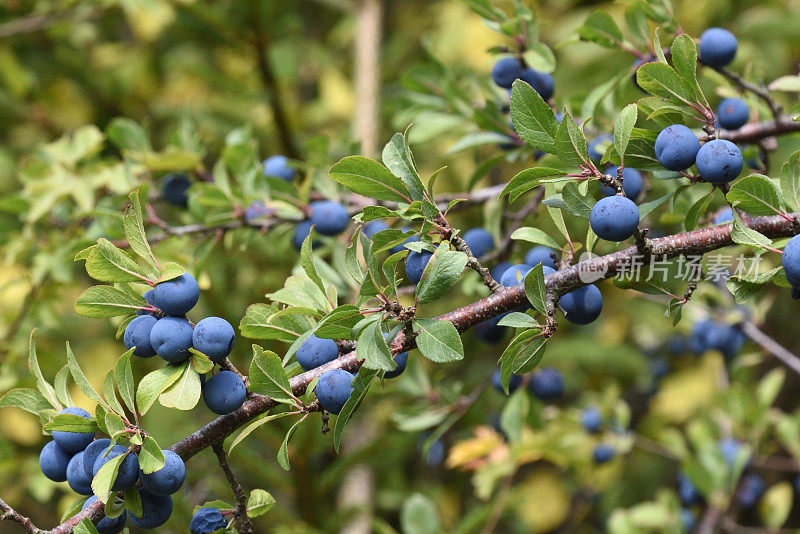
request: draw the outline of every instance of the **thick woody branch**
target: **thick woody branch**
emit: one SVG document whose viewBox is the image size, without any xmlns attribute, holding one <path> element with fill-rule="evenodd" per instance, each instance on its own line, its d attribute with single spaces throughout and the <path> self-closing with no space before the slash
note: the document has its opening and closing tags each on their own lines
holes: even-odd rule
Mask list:
<svg viewBox="0 0 800 534">
<path fill-rule="evenodd" d="M 252 394 L 240 408 L 229 414 L 217 418 L 170 447 L 186 461 L 203 449 L 229 436 L 237 429 L 278 404 L 267 396 Z M 670 258 L 683 255 L 704 254 L 733 244 L 731 237 L 731 223 L 648 240 L 651 256 Z M 590 271 L 597 274 L 597 280 L 611 278 L 634 259 L 644 259 L 635 245 L 625 249 L 566 268 L 545 277 L 548 294 L 559 295 L 587 284 L 581 280 L 581 272 Z M 437 317 L 436 319 L 450 321 L 460 333 L 479 323 L 516 308 L 527 301 L 522 284 L 511 288 L 505 288 L 481 300 Z M 316 368 L 291 378 L 290 385 L 295 395 L 303 395 L 311 382 L 329 370 L 340 369 L 356 372 L 363 363 L 352 350 L 335 360 Z M 787 219 L 780 215 L 750 218 L 745 221 L 749 227 L 771 238 L 788 237 L 798 234 L 796 225 L 797 213 Z M 85 517 L 95 513 L 99 514 L 102 507 L 99 501 L 53 530 L 49 534 L 66 534 Z M 416 346 L 413 340 L 400 331 L 392 344 L 400 350 L 410 350 Z"/>
<path fill-rule="evenodd" d="M 218 464 L 225 474 L 227 480 L 234 494 L 237 504 L 235 511 L 235 516 L 238 523 L 238 528 L 241 534 L 253 534 L 253 526 L 247 514 L 247 496 L 245 491 L 233 472 L 228 462 L 227 455 L 224 449 L 222 439 L 211 446 L 218 459 Z"/>
<path fill-rule="evenodd" d="M 0 511 L 3 511 L 0 515 L 0 521 L 5 520 L 13 521 L 21 525 L 21 526 L 28 534 L 44 534 L 45 532 L 34 525 L 30 519 L 22 515 L 0 498 Z"/>
</svg>

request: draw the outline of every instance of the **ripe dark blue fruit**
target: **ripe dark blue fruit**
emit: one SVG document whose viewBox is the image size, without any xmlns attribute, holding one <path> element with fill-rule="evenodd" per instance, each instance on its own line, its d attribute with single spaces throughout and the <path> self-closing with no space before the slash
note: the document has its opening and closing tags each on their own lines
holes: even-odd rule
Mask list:
<svg viewBox="0 0 800 534">
<path fill-rule="evenodd" d="M 603 304 L 601 291 L 595 286 L 590 284 L 577 289 L 560 297 L 559 303 L 563 310 L 567 319 L 574 324 L 583 325 L 591 323 L 598 318 L 601 313 Z"/>
<path fill-rule="evenodd" d="M 679 124 L 674 124 L 662 130 L 658 135 L 655 144 L 655 154 L 659 163 L 667 169 L 675 171 L 681 171 L 687 169 L 693 165 L 700 147 L 699 141 L 693 132 L 686 126 Z"/>
<path fill-rule="evenodd" d="M 199 299 L 199 287 L 195 278 L 191 274 L 185 273 L 170 280 L 159 283 L 154 288 L 153 298 L 155 305 L 167 315 L 180 316 L 186 314 L 195 306 Z"/>
<path fill-rule="evenodd" d="M 96 459 L 108 449 L 111 444 L 111 440 L 107 438 L 102 438 L 96 440 L 89 444 L 83 452 L 83 464 L 85 473 L 88 478 L 92 479 L 95 473 L 94 470 L 94 466 Z"/>
<path fill-rule="evenodd" d="M 142 503 L 143 515 L 140 519 L 132 514 L 130 516 L 131 523 L 140 528 L 147 529 L 154 529 L 162 525 L 168 521 L 172 513 L 173 507 L 172 497 L 168 496 L 155 495 L 143 489 L 139 491 Z"/>
<path fill-rule="evenodd" d="M 365 224 L 361 232 L 368 238 L 370 238 L 375 234 L 379 232 L 390 228 L 386 223 L 381 220 L 374 220 Z"/>
<path fill-rule="evenodd" d="M 71 454 L 61 449 L 55 441 L 49 441 L 42 449 L 40 453 L 39 460 L 40 467 L 44 475 L 51 480 L 58 482 L 62 482 L 67 480 L 67 470 L 68 464 L 71 458 Z"/>
<path fill-rule="evenodd" d="M 545 266 L 555 269 L 556 267 L 556 259 L 560 255 L 553 249 L 543 245 L 538 245 L 531 248 L 526 254 L 524 260 L 526 265 L 533 267 L 540 263 Z"/>
<path fill-rule="evenodd" d="M 354 377 L 354 375 L 342 369 L 334 369 L 326 372 L 319 378 L 316 388 L 316 395 L 322 407 L 329 412 L 335 414 L 339 414 L 342 408 L 349 398 L 353 390 L 351 383 Z"/>
<path fill-rule="evenodd" d="M 708 29 L 701 34 L 699 45 L 699 56 L 703 63 L 713 67 L 720 68 L 725 66 L 732 62 L 736 54 L 738 43 L 737 39 L 730 31 L 717 27 L 713 27 Z"/>
<path fill-rule="evenodd" d="M 167 362 L 174 363 L 185 361 L 190 355 L 189 349 L 192 345 L 192 340 L 193 330 L 189 321 L 183 318 L 167 316 L 160 319 L 152 326 L 150 337 L 150 342 L 152 347 L 159 356 Z"/>
<path fill-rule="evenodd" d="M 685 473 L 681 472 L 678 475 L 678 493 L 681 503 L 685 506 L 690 506 L 702 502 L 703 498 L 689 477 Z"/>
<path fill-rule="evenodd" d="M 179 490 L 185 479 L 185 464 L 178 454 L 170 450 L 161 450 L 165 458 L 165 465 L 161 469 L 149 474 L 146 474 L 140 470 L 139 477 L 142 483 L 142 487 L 152 494 L 164 496 L 173 494 Z"/>
<path fill-rule="evenodd" d="M 563 377 L 560 371 L 553 368 L 546 367 L 534 373 L 531 377 L 528 385 L 531 392 L 534 396 L 543 401 L 552 401 L 560 399 L 564 395 L 565 387 Z"/>
<path fill-rule="evenodd" d="M 82 451 L 74 455 L 70 460 L 67 466 L 66 478 L 68 483 L 72 490 L 81 495 L 92 495 L 93 492 L 91 486 L 92 477 L 87 477 L 84 466 L 84 452 Z"/>
<path fill-rule="evenodd" d="M 490 271 L 493 278 L 498 281 L 502 276 L 504 272 L 513 266 L 512 262 L 504 261 L 494 266 Z"/>
<path fill-rule="evenodd" d="M 546 101 L 550 99 L 554 92 L 554 81 L 552 76 L 548 73 L 537 71 L 531 68 L 526 68 L 520 73 L 519 78 L 527 83 Z"/>
<path fill-rule="evenodd" d="M 720 102 L 717 112 L 717 116 L 719 123 L 724 129 L 735 130 L 746 124 L 749 118 L 749 107 L 741 98 L 726 98 Z"/>
<path fill-rule="evenodd" d="M 476 325 L 473 329 L 476 338 L 488 344 L 494 344 L 500 342 L 503 338 L 507 330 L 507 327 L 499 325 L 500 320 L 508 314 L 506 313 L 486 320 Z"/>
<path fill-rule="evenodd" d="M 699 175 L 704 181 L 715 184 L 726 183 L 736 178 L 743 168 L 743 157 L 739 148 L 732 142 L 722 139 L 717 139 L 708 142 L 701 147 L 696 158 L 696 167 Z"/>
<path fill-rule="evenodd" d="M 415 284 L 419 282 L 426 267 L 433 254 L 428 251 L 424 250 L 421 252 L 409 251 L 408 255 L 405 261 L 405 270 L 407 278 L 413 283 Z"/>
<path fill-rule="evenodd" d="M 190 522 L 190 534 L 209 534 L 215 531 L 227 527 L 227 522 L 218 508 L 200 508 L 193 516 Z"/>
<path fill-rule="evenodd" d="M 184 174 L 169 173 L 164 176 L 162 183 L 162 196 L 167 203 L 181 207 L 186 207 L 188 203 L 188 191 L 191 187 L 192 183 L 188 176 Z"/>
<path fill-rule="evenodd" d="M 648 63 L 658 61 L 654 56 L 647 56 L 649 57 L 635 59 L 632 65 L 633 72 L 631 76 L 631 80 L 634 86 L 639 90 L 644 91 L 638 83 L 637 76 L 637 72 L 640 67 Z"/>
<path fill-rule="evenodd" d="M 492 374 L 491 379 L 493 387 L 500 393 L 505 393 L 502 385 L 501 370 L 498 366 Z M 513 393 L 521 386 L 523 379 L 522 375 L 512 374 L 509 379 L 509 394 Z"/>
<path fill-rule="evenodd" d="M 734 218 L 731 208 L 726 208 L 717 214 L 713 222 L 715 224 L 722 224 L 726 223 L 733 222 Z"/>
<path fill-rule="evenodd" d="M 762 477 L 756 474 L 749 474 L 744 477 L 740 484 L 739 490 L 737 494 L 737 501 L 742 508 L 748 509 L 754 507 L 764 494 L 766 486 Z"/>
<path fill-rule="evenodd" d="M 663 378 L 668 375 L 671 369 L 671 365 L 669 361 L 665 358 L 661 357 L 656 357 L 649 361 L 649 368 L 650 372 L 657 381 Z"/>
<path fill-rule="evenodd" d="M 526 264 L 517 264 L 506 270 L 502 275 L 499 282 L 504 287 L 512 287 L 523 283 L 527 274 L 534 268 Z"/>
<path fill-rule="evenodd" d="M 598 408 L 594 406 L 588 406 L 581 411 L 581 424 L 587 432 L 594 433 L 598 433 L 601 428 L 603 420 L 602 414 Z"/>
<path fill-rule="evenodd" d="M 686 508 L 682 508 L 680 513 L 681 523 L 683 527 L 685 532 L 692 532 L 696 525 L 696 521 L 697 517 L 693 510 Z"/>
<path fill-rule="evenodd" d="M 495 245 L 492 235 L 484 229 L 479 227 L 469 229 L 463 234 L 463 238 L 469 247 L 475 257 L 479 258 L 493 249 Z"/>
<path fill-rule="evenodd" d="M 446 455 L 446 449 L 444 444 L 441 439 L 435 439 L 432 443 L 429 449 L 425 462 L 428 467 L 439 467 L 443 462 Z"/>
<path fill-rule="evenodd" d="M 781 259 L 783 268 L 788 281 L 794 286 L 800 285 L 800 235 L 791 238 L 784 247 Z"/>
<path fill-rule="evenodd" d="M 590 214 L 590 226 L 597 236 L 605 240 L 618 242 L 626 240 L 633 235 L 638 226 L 639 220 L 639 212 L 635 203 L 627 197 L 616 196 L 601 198 L 592 208 Z"/>
<path fill-rule="evenodd" d="M 157 320 L 153 315 L 142 315 L 133 319 L 126 327 L 123 338 L 124 343 L 127 349 L 135 348 L 133 354 L 139 357 L 146 358 L 153 357 L 156 353 L 151 344 L 150 339 L 151 328 L 156 324 Z"/>
<path fill-rule="evenodd" d="M 147 303 L 151 306 L 156 306 L 153 297 L 154 292 L 152 288 L 146 292 L 142 296 Z M 151 315 L 156 316 L 157 312 L 138 309 L 135 315 Z"/>
<path fill-rule="evenodd" d="M 386 379 L 390 379 L 395 378 L 401 375 L 405 370 L 407 366 L 407 362 L 409 353 L 408 351 L 404 351 L 395 356 L 394 360 L 397 366 L 394 370 L 388 371 L 384 373 L 383 377 Z"/>
<path fill-rule="evenodd" d="M 119 534 L 124 529 L 127 518 L 127 512 L 123 511 L 121 515 L 115 518 L 105 517 L 98 522 L 95 527 L 100 534 Z M 85 502 L 82 507 L 83 511 L 98 500 L 96 496 L 90 496 Z"/>
<path fill-rule="evenodd" d="M 492 68 L 491 73 L 491 77 L 495 84 L 504 88 L 511 88 L 515 80 L 520 77 L 522 70 L 519 60 L 514 57 L 504 57 L 497 61 Z"/>
<path fill-rule="evenodd" d="M 739 328 L 733 326 L 707 319 L 696 323 L 693 328 L 691 336 L 691 342 L 692 350 L 699 354 L 712 349 L 720 351 L 727 358 L 731 358 L 739 352 L 744 342 L 744 335 Z"/>
<path fill-rule="evenodd" d="M 611 460 L 616 454 L 616 450 L 612 445 L 605 443 L 599 443 L 593 450 L 593 461 L 598 464 L 602 464 L 607 462 Z"/>
<path fill-rule="evenodd" d="M 294 168 L 288 165 L 289 160 L 286 156 L 280 155 L 275 155 L 269 157 L 263 161 L 263 174 L 269 176 L 274 176 L 286 181 L 291 181 L 294 177 L 296 172 Z"/>
<path fill-rule="evenodd" d="M 589 143 L 587 147 L 590 158 L 597 163 L 600 163 L 605 153 L 606 148 L 613 142 L 613 137 L 607 134 L 603 134 L 595 138 Z"/>
<path fill-rule="evenodd" d="M 339 349 L 335 341 L 331 339 L 320 338 L 312 334 L 300 347 L 295 354 L 296 359 L 303 369 L 307 371 L 316 368 L 337 358 L 339 353 Z"/>
<path fill-rule="evenodd" d="M 301 250 L 302 244 L 311 232 L 311 228 L 313 224 L 310 220 L 304 220 L 297 223 L 292 239 L 292 243 L 295 249 L 299 251 Z M 317 247 L 320 243 L 316 240 L 312 240 L 312 248 Z"/>
<path fill-rule="evenodd" d="M 219 415 L 229 414 L 243 405 L 246 397 L 246 388 L 243 381 L 233 371 L 221 371 L 210 378 L 203 384 L 202 388 L 203 398 L 208 408 L 213 412 Z"/>
<path fill-rule="evenodd" d="M 194 348 L 207 356 L 214 362 L 218 363 L 224 360 L 230 353 L 232 349 L 236 338 L 234 329 L 228 321 L 219 317 L 212 316 L 204 318 L 195 325 L 192 335 L 192 344 Z"/>
<path fill-rule="evenodd" d="M 742 444 L 737 440 L 733 438 L 725 438 L 720 440 L 718 445 L 720 453 L 725 461 L 729 466 L 733 465 L 739 453 L 742 448 Z"/>
<path fill-rule="evenodd" d="M 623 170 L 623 190 L 627 198 L 635 201 L 641 193 L 644 187 L 643 178 L 639 170 L 626 167 Z M 611 196 L 616 195 L 616 190 L 608 185 L 602 185 L 603 193 L 607 196 Z M 619 167 L 611 165 L 606 171 L 607 174 L 617 177 Z"/>
<path fill-rule="evenodd" d="M 310 204 L 311 213 L 310 220 L 315 226 L 316 231 L 322 235 L 333 236 L 340 234 L 347 228 L 350 220 L 347 210 L 342 204 L 332 201 L 317 201 Z"/>
<path fill-rule="evenodd" d="M 406 244 L 419 241 L 419 235 L 410 235 L 404 242 L 400 244 L 396 245 L 390 249 L 390 253 L 393 254 L 407 250 L 405 246 Z M 413 231 L 410 227 L 404 226 L 399 229 L 405 233 Z"/>
<path fill-rule="evenodd" d="M 94 440 L 94 433 L 71 432 L 61 431 L 53 431 L 52 434 L 54 440 L 62 450 L 68 453 L 73 454 L 83 450 Z M 79 416 L 87 419 L 91 419 L 91 415 L 87 411 L 77 407 L 68 407 L 59 412 L 59 414 L 70 414 Z"/>
<path fill-rule="evenodd" d="M 115 445 L 107 455 L 100 454 L 96 459 L 93 468 L 93 472 L 96 476 L 102 467 L 109 461 L 114 458 L 122 455 L 126 455 L 119 467 L 117 477 L 111 489 L 117 491 L 124 490 L 134 486 L 138 480 L 139 472 L 139 466 L 138 457 L 134 453 L 129 451 L 126 447 L 119 445 Z"/>
</svg>

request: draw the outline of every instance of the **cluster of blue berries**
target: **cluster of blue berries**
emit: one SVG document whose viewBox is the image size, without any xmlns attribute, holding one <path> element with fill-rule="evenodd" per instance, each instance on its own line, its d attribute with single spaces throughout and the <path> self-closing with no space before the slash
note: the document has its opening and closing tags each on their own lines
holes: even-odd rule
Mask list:
<svg viewBox="0 0 800 534">
<path fill-rule="evenodd" d="M 554 81 L 552 77 L 549 73 L 541 72 L 529 67 L 525 67 L 517 57 L 505 57 L 498 60 L 491 69 L 491 77 L 494 83 L 500 87 L 506 89 L 511 89 L 514 81 L 519 79 L 529 84 L 532 88 L 536 90 L 545 101 L 550 99 L 554 92 Z"/>
<path fill-rule="evenodd" d="M 126 348 L 134 349 L 133 354 L 145 359 L 157 355 L 171 364 L 183 362 L 192 355 L 188 349 L 192 348 L 204 354 L 213 362 L 218 364 L 224 361 L 231 351 L 235 341 L 235 330 L 229 322 L 219 317 L 206 317 L 193 326 L 186 316 L 199 300 L 199 285 L 192 275 L 185 273 L 178 277 L 158 284 L 153 289 L 146 292 L 143 297 L 155 310 L 142 310 L 142 314 L 132 320 L 126 327 L 123 338 Z M 246 386 L 237 374 L 230 371 L 222 371 L 203 381 L 203 398 L 210 410 L 218 414 L 230 413 L 242 405 L 246 397 Z"/>
<path fill-rule="evenodd" d="M 737 177 L 743 168 L 743 157 L 739 148 L 732 142 L 722 139 L 715 139 L 707 142 L 701 147 L 699 141 L 695 135 L 688 127 L 678 124 L 673 124 L 660 132 L 655 143 L 655 155 L 660 164 L 669 170 L 678 171 L 684 171 L 694 164 L 701 179 L 706 182 L 714 184 L 721 184 L 729 182 Z"/>
<path fill-rule="evenodd" d="M 341 203 L 324 199 L 323 201 L 314 201 L 309 204 L 309 218 L 297 223 L 292 240 L 293 246 L 300 251 L 303 242 L 311 231 L 312 225 L 318 234 L 326 236 L 335 236 L 341 234 L 348 226 L 350 218 L 346 208 Z"/>
<path fill-rule="evenodd" d="M 223 513 L 218 508 L 212 507 L 200 508 L 193 516 L 189 526 L 190 534 L 209 534 L 221 529 L 226 528 L 228 522 L 224 517 Z"/>
<path fill-rule="evenodd" d="M 66 481 L 77 494 L 89 496 L 82 509 L 91 505 L 97 498 L 93 494 L 91 483 L 102 467 L 113 458 L 124 456 L 118 470 L 118 474 L 112 487 L 113 492 L 127 490 L 141 483 L 139 491 L 143 507 L 143 517 L 129 516 L 125 511 L 119 517 L 105 517 L 95 526 L 100 534 L 115 534 L 122 531 L 128 519 L 135 526 L 145 529 L 154 529 L 164 524 L 170 517 L 172 510 L 172 495 L 179 490 L 184 481 L 186 472 L 183 460 L 172 450 L 162 450 L 166 463 L 160 470 L 147 474 L 140 469 L 137 455 L 135 451 L 114 443 L 108 438 L 95 439 L 94 433 L 52 431 L 53 440 L 44 445 L 39 458 L 40 468 L 47 478 L 57 482 Z M 59 412 L 91 419 L 91 415 L 81 408 L 70 407 Z"/>
</svg>

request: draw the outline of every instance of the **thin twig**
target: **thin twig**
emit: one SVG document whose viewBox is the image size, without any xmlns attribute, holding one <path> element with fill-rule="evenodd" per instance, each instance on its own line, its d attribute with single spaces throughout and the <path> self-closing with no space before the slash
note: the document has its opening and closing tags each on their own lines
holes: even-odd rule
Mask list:
<svg viewBox="0 0 800 534">
<path fill-rule="evenodd" d="M 451 236 L 451 244 L 458 250 L 466 254 L 467 256 L 467 267 L 477 272 L 482 279 L 485 286 L 487 286 L 492 293 L 496 293 L 502 286 L 493 278 L 488 268 L 485 267 L 474 255 L 465 240 L 459 236 Z"/>
<path fill-rule="evenodd" d="M 31 519 L 22 515 L 0 498 L 0 509 L 3 513 L 0 516 L 0 521 L 5 520 L 10 520 L 20 524 L 25 531 L 30 534 L 44 534 L 45 532 L 34 525 Z"/>
<path fill-rule="evenodd" d="M 212 444 L 212 449 L 217 456 L 219 465 L 225 474 L 227 479 L 236 499 L 237 504 L 235 514 L 236 519 L 238 523 L 238 529 L 241 534 L 253 534 L 253 526 L 251 521 L 247 514 L 247 495 L 228 463 L 227 454 L 224 449 L 223 441 L 221 440 Z"/>
<path fill-rule="evenodd" d="M 741 326 L 742 330 L 748 337 L 762 348 L 776 357 L 784 363 L 788 367 L 800 375 L 800 359 L 785 348 L 776 341 L 761 330 L 751 321 L 744 321 Z"/>
<path fill-rule="evenodd" d="M 744 79 L 741 75 L 726 68 L 716 68 L 715 70 L 724 76 L 728 78 L 745 90 L 753 93 L 763 100 L 768 106 L 773 116 L 776 121 L 780 120 L 782 112 L 782 107 L 772 97 L 769 91 L 765 86 L 756 84 Z"/>
</svg>

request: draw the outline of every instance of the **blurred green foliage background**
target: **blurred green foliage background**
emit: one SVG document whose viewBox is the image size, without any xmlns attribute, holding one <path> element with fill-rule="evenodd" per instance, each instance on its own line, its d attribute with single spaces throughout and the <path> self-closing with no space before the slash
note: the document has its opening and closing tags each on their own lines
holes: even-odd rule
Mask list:
<svg viewBox="0 0 800 534">
<path fill-rule="evenodd" d="M 68 339 L 90 379 L 97 384 L 123 350 L 111 323 L 76 316 L 73 301 L 90 283 L 73 253 L 113 230 L 126 195 L 139 182 L 122 163 L 51 175 L 46 166 L 69 150 L 47 144 L 92 124 L 102 133 L 119 116 L 144 124 L 156 153 L 176 144 L 200 155 L 191 165 L 200 175 L 212 168 L 231 130 L 251 131 L 261 157 L 282 152 L 302 161 L 312 155 L 321 170 L 358 149 L 351 125 L 361 106 L 354 92 L 355 2 L 344 0 L 247 0 L 228 2 L 182 0 L 5 0 L 0 13 L 0 392 L 31 382 L 25 364 L 28 337 L 34 327 L 44 375 L 53 376 L 64 363 L 64 342 Z M 443 531 L 477 532 L 492 514 L 504 512 L 496 529 L 503 532 L 599 532 L 612 512 L 656 497 L 661 487 L 674 486 L 675 463 L 637 448 L 624 460 L 596 470 L 589 461 L 593 439 L 579 430 L 577 412 L 590 398 L 610 411 L 632 412 L 644 433 L 657 437 L 666 427 L 708 423 L 741 391 L 722 386 L 720 354 L 680 362 L 643 414 L 636 393 L 620 406 L 624 392 L 644 392 L 651 384 L 647 360 L 674 332 L 660 305 L 605 285 L 603 319 L 588 328 L 562 328 L 544 359 L 565 372 L 570 400 L 558 417 L 549 407 L 531 416 L 552 422 L 529 436 L 511 453 L 488 425 L 506 400 L 489 389 L 446 437 L 452 467 L 427 467 L 419 452 L 420 431 L 398 432 L 410 413 L 425 413 L 425 395 L 457 398 L 490 374 L 501 349 L 478 344 L 466 333 L 467 358 L 461 364 L 435 367 L 412 356 L 410 379 L 374 391 L 350 430 L 367 436 L 355 449 L 337 456 L 316 423 L 303 426 L 291 444 L 292 472 L 281 471 L 274 457 L 288 424 L 264 425 L 231 458 L 246 487 L 265 487 L 279 500 L 273 511 L 259 519 L 259 532 L 332 532 L 345 523 L 349 513 L 336 505 L 340 482 L 354 464 L 367 463 L 373 475 L 374 531 L 398 530 L 401 504 L 416 491 L 436 502 Z M 423 175 L 448 165 L 437 186 L 442 191 L 465 191 L 481 162 L 497 155 L 496 147 L 450 153 L 454 142 L 476 128 L 463 114 L 415 105 L 409 94 L 421 80 L 458 84 L 480 106 L 489 93 L 490 48 L 503 40 L 458 0 L 385 1 L 380 67 L 381 99 L 378 144 L 413 121 L 412 145 Z M 242 229 L 219 238 L 175 237 L 157 245 L 158 256 L 182 263 L 199 278 L 202 294 L 195 316 L 218 315 L 237 325 L 247 305 L 280 287 L 296 262 L 287 227 L 262 235 Z M 798 69 L 800 42 L 800 2 L 680 0 L 673 3 L 684 30 L 695 37 L 708 26 L 723 25 L 740 38 L 736 67 L 750 79 L 770 80 Z M 631 56 L 578 41 L 575 31 L 591 11 L 601 6 L 620 18 L 626 2 L 534 1 L 542 40 L 555 51 L 556 102 L 577 110 L 590 90 L 631 65 Z M 37 419 L 18 410 L 4 410 L 0 419 L 0 485 L 4 498 L 42 525 L 55 525 L 75 496 L 39 473 L 37 456 L 44 439 Z M 193 505 L 231 495 L 223 477 L 213 471 L 217 459 L 207 450 L 190 461 L 186 487 L 176 498 L 176 515 L 161 532 L 185 532 Z M 784 294 L 769 289 L 754 312 L 781 343 L 798 353 L 794 306 Z M 202 406 L 186 414 L 155 407 L 144 423 L 161 444 L 172 443 L 212 418 Z M 732 371 L 731 381 L 752 383 L 772 365 L 750 346 Z M 595 125 L 608 128 L 621 105 L 641 96 L 631 84 L 623 84 L 597 110 Z M 473 301 L 484 293 L 476 280 L 426 310 L 431 316 Z M 503 205 L 493 201 L 458 215 L 463 228 L 499 219 Z M 526 166 L 523 161 L 501 160 L 477 185 L 502 183 Z M 164 151 L 143 175 L 143 183 L 155 183 L 178 155 Z M 491 451 L 516 457 L 494 472 L 472 473 Z M 156 203 L 160 216 L 174 225 L 192 220 L 193 214 Z M 778 403 L 796 410 L 797 376 L 789 376 Z M 239 365 L 248 363 L 249 341 L 239 338 L 232 359 Z M 714 288 L 701 288 L 695 300 L 712 305 L 723 301 Z M 737 429 L 758 447 L 765 441 L 754 425 Z M 120 152 L 110 143 L 97 144 L 101 157 L 117 158 Z M 276 125 L 276 107 L 284 112 L 291 142 Z M 595 488 L 587 508 L 573 497 L 587 487 Z M 140 378 L 154 364 L 143 360 L 135 371 Z M 507 486 L 497 488 L 493 482 L 512 474 Z M 680 227 L 665 219 L 665 232 Z M 75 390 L 80 406 L 92 406 Z M 261 50 L 269 72 L 259 68 Z M 797 148 L 797 137 L 781 141 Z"/>
</svg>

